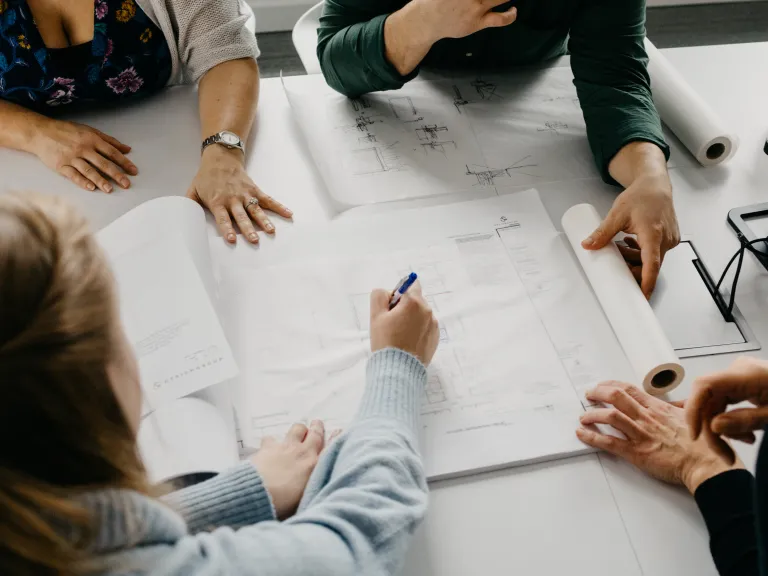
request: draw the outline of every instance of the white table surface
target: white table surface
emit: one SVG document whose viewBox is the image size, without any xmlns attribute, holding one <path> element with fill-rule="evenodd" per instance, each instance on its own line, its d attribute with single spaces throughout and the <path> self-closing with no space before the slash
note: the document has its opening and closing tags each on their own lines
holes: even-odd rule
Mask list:
<svg viewBox="0 0 768 576">
<path fill-rule="evenodd" d="M 665 486 L 608 457 L 592 455 L 433 484 L 430 514 L 412 546 L 404 573 L 412 576 L 521 575 L 617 576 L 643 574 L 657 576 L 704 576 L 717 574 L 709 554 L 707 533 L 692 498 L 680 489 Z M 669 59 L 739 135 L 742 148 L 728 165 L 709 169 L 672 170 L 676 202 L 682 233 L 692 236 L 709 270 L 719 271 L 739 245 L 725 222 L 728 209 L 768 200 L 768 157 L 761 151 L 768 132 L 768 43 L 664 50 Z M 10 151 L 0 151 L 4 189 L 30 189 L 67 196 L 83 209 L 95 227 L 102 227 L 137 204 L 162 195 L 184 194 L 196 170 L 199 153 L 199 129 L 193 88 L 177 88 L 121 111 L 88 114 L 78 118 L 134 146 L 131 157 L 141 170 L 132 189 L 107 195 L 82 191 L 50 172 L 32 157 Z M 295 223 L 327 220 L 337 215 L 305 149 L 278 80 L 263 80 L 260 111 L 249 156 L 249 172 L 262 188 L 295 210 Z M 768 359 L 768 275 L 747 257 L 736 301 L 758 339 L 767 347 L 757 354 Z M 596 179 L 545 185 L 538 190 L 555 224 L 569 206 L 579 202 L 593 202 L 604 214 L 617 192 Z M 685 397 L 695 376 L 726 366 L 733 359 L 725 355 L 683 361 L 690 378 L 673 394 L 674 399 Z M 236 250 L 226 249 L 211 227 L 211 245 L 219 262 L 254 257 L 269 249 L 270 239 L 256 250 L 241 242 Z M 361 209 L 377 211 L 458 199 L 451 196 Z M 279 222 L 277 238 L 290 234 L 291 224 Z M 754 451 L 741 452 L 747 461 L 753 461 Z"/>
</svg>

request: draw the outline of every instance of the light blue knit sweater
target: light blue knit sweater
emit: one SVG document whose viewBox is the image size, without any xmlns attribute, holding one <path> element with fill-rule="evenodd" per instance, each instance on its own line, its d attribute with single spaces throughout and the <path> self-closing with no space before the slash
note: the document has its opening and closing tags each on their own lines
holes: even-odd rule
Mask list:
<svg viewBox="0 0 768 576">
<path fill-rule="evenodd" d="M 130 491 L 108 490 L 87 494 L 84 499 L 100 526 L 91 547 L 98 560 L 98 573 L 114 575 L 138 574 L 192 576 L 235 575 L 304 576 L 387 575 L 399 572 L 410 538 L 427 509 L 427 487 L 417 446 L 420 400 L 427 370 L 416 358 L 400 350 L 389 349 L 375 353 L 368 363 L 365 395 L 354 423 L 324 452 L 308 484 L 297 515 L 283 522 L 276 521 L 273 505 L 254 466 L 246 462 L 204 483 L 173 494 L 163 502 Z"/>
</svg>

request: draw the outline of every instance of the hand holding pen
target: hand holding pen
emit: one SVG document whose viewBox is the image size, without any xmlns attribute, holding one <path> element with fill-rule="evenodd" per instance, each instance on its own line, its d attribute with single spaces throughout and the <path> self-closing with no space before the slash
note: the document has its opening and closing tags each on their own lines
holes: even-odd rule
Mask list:
<svg viewBox="0 0 768 576">
<path fill-rule="evenodd" d="M 416 274 L 411 274 L 399 282 L 394 291 L 376 290 L 371 294 L 371 348 L 373 352 L 387 348 L 396 348 L 412 354 L 426 366 L 431 362 L 439 342 L 439 325 L 423 295 Z"/>
</svg>

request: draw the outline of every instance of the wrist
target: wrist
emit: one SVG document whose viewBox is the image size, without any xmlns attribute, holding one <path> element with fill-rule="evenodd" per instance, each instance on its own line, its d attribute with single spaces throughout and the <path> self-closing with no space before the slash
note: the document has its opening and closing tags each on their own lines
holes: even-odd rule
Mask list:
<svg viewBox="0 0 768 576">
<path fill-rule="evenodd" d="M 220 144 L 214 143 L 207 146 L 203 151 L 201 157 L 201 164 L 214 163 L 235 163 L 241 166 L 245 165 L 245 157 L 243 151 L 237 148 L 229 148 Z"/>
<path fill-rule="evenodd" d="M 411 32 L 408 37 L 416 47 L 424 47 L 428 50 L 436 42 L 444 37 L 442 28 L 436 20 L 439 15 L 439 11 L 435 6 L 435 2 L 428 0 L 413 0 L 407 4 L 402 9 L 398 11 L 409 25 L 407 32 Z"/>
<path fill-rule="evenodd" d="M 737 458 L 734 464 L 730 465 L 720 458 L 714 455 L 709 458 L 693 461 L 684 467 L 681 477 L 682 482 L 688 490 L 690 494 L 694 494 L 700 485 L 706 481 L 727 471 L 745 468 L 742 462 Z"/>
<path fill-rule="evenodd" d="M 58 121 L 41 115 L 37 115 L 26 122 L 21 132 L 18 144 L 15 148 L 32 154 L 39 155 L 38 151 L 42 149 L 50 138 L 50 128 Z"/>
<path fill-rule="evenodd" d="M 612 160 L 609 166 L 609 171 L 615 180 L 627 188 L 643 180 L 652 181 L 671 195 L 672 189 L 664 153 L 658 145 L 645 141 L 634 141 L 623 146 Z"/>
<path fill-rule="evenodd" d="M 400 75 L 404 76 L 413 72 L 429 51 L 434 43 L 440 39 L 440 27 L 432 23 L 433 11 L 422 6 L 423 2 L 414 0 L 386 18 L 384 25 L 384 35 L 385 57 L 394 67 Z"/>
</svg>

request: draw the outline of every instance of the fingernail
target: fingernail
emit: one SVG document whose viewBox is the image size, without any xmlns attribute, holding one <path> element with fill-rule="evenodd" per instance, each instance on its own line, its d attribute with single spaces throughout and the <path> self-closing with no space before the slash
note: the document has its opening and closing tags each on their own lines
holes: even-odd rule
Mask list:
<svg viewBox="0 0 768 576">
<path fill-rule="evenodd" d="M 90 191 L 94 191 L 95 190 L 95 186 L 92 184 L 88 184 L 88 186 L 87 186 Z"/>
<path fill-rule="evenodd" d="M 111 193 L 113 189 L 113 188 L 110 183 L 105 185 L 105 190 L 107 193 Z"/>
<path fill-rule="evenodd" d="M 266 231 L 269 233 L 273 233 L 275 229 L 274 230 L 274 226 L 270 223 L 266 223 L 265 228 L 266 226 Z"/>
<path fill-rule="evenodd" d="M 591 246 L 594 244 L 594 240 L 593 236 L 589 236 L 589 237 L 585 239 L 582 243 L 583 246 L 586 247 Z"/>
<path fill-rule="evenodd" d="M 236 238 L 235 234 L 233 233 L 231 233 L 227 235 L 227 240 L 230 242 L 235 242 Z"/>
<path fill-rule="evenodd" d="M 249 235 L 249 239 L 253 242 L 255 242 L 259 239 L 258 238 L 256 233 L 252 233 Z"/>
<path fill-rule="evenodd" d="M 126 178 L 124 178 L 120 180 L 120 184 L 125 188 L 127 188 L 129 185 L 129 180 Z"/>
<path fill-rule="evenodd" d="M 286 212 L 289 218 L 293 216 L 293 211 L 289 209 L 286 209 Z"/>
</svg>

